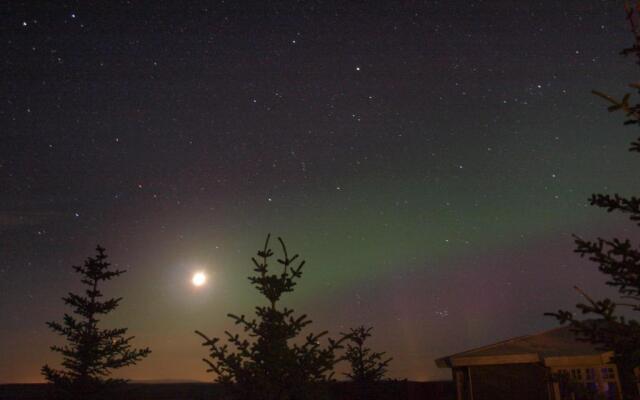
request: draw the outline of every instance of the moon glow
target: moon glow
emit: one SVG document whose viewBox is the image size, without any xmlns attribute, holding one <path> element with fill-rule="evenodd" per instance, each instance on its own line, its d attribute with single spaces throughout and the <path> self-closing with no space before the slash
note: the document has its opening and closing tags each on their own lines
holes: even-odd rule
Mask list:
<svg viewBox="0 0 640 400">
<path fill-rule="evenodd" d="M 205 272 L 197 272 L 193 274 L 191 281 L 194 286 L 199 287 L 203 286 L 206 282 L 207 280 L 207 276 L 203 273 Z"/>
</svg>

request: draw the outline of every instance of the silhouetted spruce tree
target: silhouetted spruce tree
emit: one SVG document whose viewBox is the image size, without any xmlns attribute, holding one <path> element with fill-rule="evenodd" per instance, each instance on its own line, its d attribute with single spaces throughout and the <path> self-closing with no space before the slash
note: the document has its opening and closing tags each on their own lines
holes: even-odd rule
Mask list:
<svg viewBox="0 0 640 400">
<path fill-rule="evenodd" d="M 321 348 L 320 339 L 326 335 L 326 331 L 316 334 L 310 333 L 302 339 L 302 332 L 311 322 L 306 315 L 294 316 L 293 309 L 278 306 L 282 296 L 294 290 L 297 280 L 301 278 L 304 261 L 295 262 L 298 258 L 297 254 L 290 257 L 282 239 L 278 238 L 283 253 L 282 258 L 278 259 L 279 271 L 273 272 L 269 264 L 273 253 L 269 246 L 269 234 L 263 249 L 258 251 L 257 258 L 252 258 L 255 274 L 249 277 L 249 282 L 267 299 L 268 305 L 255 307 L 257 319 L 248 319 L 243 315 L 228 314 L 243 330 L 248 338 L 225 331 L 229 344 L 221 344 L 219 338 L 209 338 L 201 332 L 196 331 L 205 341 L 202 346 L 209 347 L 209 358 L 203 359 L 209 366 L 208 372 L 217 373 L 217 382 L 221 383 L 231 398 L 238 400 L 295 400 L 324 398 L 326 389 L 326 383 L 332 380 L 334 365 L 340 360 L 335 353 L 340 347 L 341 339 L 336 341 L 329 338 L 327 346 Z"/>
<path fill-rule="evenodd" d="M 82 276 L 81 283 L 87 287 L 83 295 L 70 293 L 63 299 L 65 304 L 71 307 L 75 315 L 65 314 L 62 322 L 48 322 L 47 325 L 55 332 L 66 338 L 67 344 L 60 346 L 51 346 L 52 350 L 63 355 L 62 370 L 53 369 L 47 365 L 42 367 L 42 373 L 48 382 L 52 384 L 51 397 L 58 399 L 87 400 L 112 398 L 112 391 L 116 385 L 126 382 L 122 380 L 109 378 L 111 370 L 134 364 L 150 354 L 150 348 L 132 349 L 130 342 L 134 337 L 126 336 L 128 328 L 106 329 L 99 328 L 100 317 L 114 311 L 118 306 L 122 298 L 112 298 L 104 300 L 100 287 L 103 282 L 119 276 L 126 271 L 120 270 L 110 270 L 104 248 L 97 246 L 97 255 L 86 260 L 83 266 L 74 266 L 73 269 Z"/>
<path fill-rule="evenodd" d="M 600 271 L 608 276 L 607 284 L 618 289 L 620 299 L 594 300 L 580 289 L 576 288 L 584 297 L 585 302 L 577 305 L 578 310 L 590 319 L 579 319 L 570 311 L 562 310 L 546 314 L 556 317 L 560 323 L 570 325 L 579 339 L 591 342 L 615 353 L 615 361 L 619 368 L 622 387 L 625 398 L 631 398 L 637 394 L 633 369 L 640 366 L 640 322 L 632 318 L 627 318 L 619 313 L 621 307 L 635 312 L 640 311 L 640 248 L 629 240 L 616 238 L 610 239 L 599 238 L 593 242 L 575 236 L 576 252 L 597 264 Z M 593 194 L 590 200 L 591 205 L 603 208 L 610 212 L 617 212 L 627 215 L 634 224 L 640 225 L 640 197 L 623 197 L 619 195 Z M 627 118 L 624 124 L 633 125 L 640 123 L 640 104 L 629 104 L 630 95 L 627 94 L 620 100 L 594 90 L 595 94 L 611 103 L 609 111 L 623 110 Z M 635 55 L 640 66 L 640 32 L 638 25 L 640 1 L 636 1 L 635 6 L 625 1 L 627 19 L 635 39 L 633 46 L 622 51 L 623 55 Z M 631 143 L 629 151 L 640 152 L 640 139 Z M 640 178 L 640 164 L 638 169 L 629 172 Z M 640 84 L 634 83 L 629 86 L 640 91 Z"/>
<path fill-rule="evenodd" d="M 384 358 L 385 352 L 375 352 L 366 345 L 367 339 L 371 337 L 372 327 L 360 326 L 356 328 L 351 328 L 349 333 L 342 334 L 346 341 L 346 350 L 344 358 L 350 365 L 351 371 L 344 374 L 353 382 L 356 396 L 357 399 L 377 399 L 388 398 L 388 387 L 383 387 L 382 382 L 384 381 L 388 366 L 392 358 Z"/>
</svg>

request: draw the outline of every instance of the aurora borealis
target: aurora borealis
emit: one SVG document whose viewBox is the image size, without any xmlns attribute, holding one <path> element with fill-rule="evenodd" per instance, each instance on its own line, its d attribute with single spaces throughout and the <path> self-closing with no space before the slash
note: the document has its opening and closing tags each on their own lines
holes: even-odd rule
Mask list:
<svg viewBox="0 0 640 400">
<path fill-rule="evenodd" d="M 448 378 L 448 371 L 436 370 L 435 357 L 556 326 L 543 312 L 572 307 L 579 299 L 571 287 L 577 284 L 596 296 L 608 293 L 594 267 L 574 254 L 571 235 L 627 234 L 626 224 L 587 205 L 589 194 L 599 191 L 628 193 L 638 189 L 637 162 L 626 150 L 633 133 L 589 91 L 595 88 L 614 94 L 623 93 L 638 67 L 617 53 L 631 42 L 620 3 L 576 0 L 527 2 L 453 0 L 413 2 L 258 2 L 254 3 L 200 2 L 111 2 L 100 5 L 60 1 L 46 5 L 15 1 L 4 5 L 0 159 L 0 382 L 40 382 L 39 367 L 55 360 L 47 348 L 58 339 L 44 325 L 65 311 L 60 297 L 80 287 L 70 265 L 81 263 L 100 242 L 113 263 L 129 272 L 104 290 L 125 300 L 107 324 L 128 326 L 137 346 L 150 346 L 154 352 L 147 360 L 120 373 L 132 379 L 210 379 L 201 360 L 205 353 L 194 329 L 218 336 L 232 325 L 226 313 L 249 313 L 259 298 L 246 279 L 252 269 L 250 260 L 268 232 L 284 238 L 290 248 L 307 260 L 303 279 L 286 304 L 312 317 L 314 331 L 327 329 L 334 335 L 360 324 L 374 325 L 373 346 L 392 355 L 391 376 L 420 380 Z M 190 285 L 191 273 L 203 269 L 211 277 L 206 287 L 195 289 Z"/>
</svg>

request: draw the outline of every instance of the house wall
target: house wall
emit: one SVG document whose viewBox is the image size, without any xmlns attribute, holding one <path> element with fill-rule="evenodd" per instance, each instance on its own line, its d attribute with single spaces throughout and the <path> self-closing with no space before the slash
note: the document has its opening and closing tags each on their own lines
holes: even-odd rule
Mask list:
<svg viewBox="0 0 640 400">
<path fill-rule="evenodd" d="M 549 393 L 550 389 L 548 375 L 548 369 L 541 364 L 507 364 L 503 365 L 495 365 L 473 366 L 469 368 L 471 396 L 464 400 L 547 400 L 551 398 Z"/>
<path fill-rule="evenodd" d="M 596 390 L 603 395 L 605 399 L 612 400 L 617 400 L 621 398 L 619 374 L 618 370 L 615 364 L 602 364 L 598 365 L 564 365 L 561 367 L 551 367 L 551 373 L 556 374 L 563 372 L 570 378 L 573 383 L 578 383 L 592 390 Z M 558 394 L 562 391 L 560 388 L 561 384 L 555 381 L 554 388 Z"/>
</svg>

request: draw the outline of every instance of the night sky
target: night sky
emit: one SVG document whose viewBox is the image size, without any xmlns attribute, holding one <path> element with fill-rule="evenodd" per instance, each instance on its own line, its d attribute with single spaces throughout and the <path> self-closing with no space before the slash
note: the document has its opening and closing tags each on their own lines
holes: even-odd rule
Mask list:
<svg viewBox="0 0 640 400">
<path fill-rule="evenodd" d="M 39 368 L 58 359 L 47 347 L 60 340 L 44 324 L 66 312 L 60 297 L 81 287 L 71 268 L 93 254 L 96 243 L 105 246 L 113 264 L 129 272 L 105 287 L 106 294 L 125 297 L 120 308 L 103 322 L 108 326 L 128 326 L 137 346 L 150 346 L 154 353 L 140 364 L 117 373 L 133 379 L 213 379 L 200 359 L 207 353 L 194 329 L 215 336 L 232 327 L 226 313 L 248 313 L 262 300 L 246 279 L 252 268 L 250 259 L 270 231 L 307 259 L 303 280 L 284 303 L 311 316 L 315 331 L 327 329 L 334 335 L 360 324 L 374 325 L 373 347 L 393 355 L 390 376 L 420 380 L 449 378 L 449 371 L 435 368 L 434 358 L 557 325 L 542 313 L 572 306 L 581 299 L 571 286 L 577 284 L 597 298 L 608 293 L 593 265 L 573 254 L 572 232 L 588 237 L 627 233 L 624 221 L 586 205 L 591 192 L 638 192 L 637 160 L 626 150 L 636 131 L 622 126 L 622 115 L 607 114 L 604 102 L 588 93 L 595 88 L 618 96 L 637 75 L 635 62 L 617 54 L 630 43 L 621 2 L 586 0 L 538 1 L 415 1 L 353 2 L 320 0 L 304 2 L 179 2 L 175 1 L 87 2 L 6 2 L 1 6 L 0 207 L 0 382 L 40 382 Z M 207 272 L 209 283 L 196 289 L 190 282 L 193 271 Z"/>
</svg>

